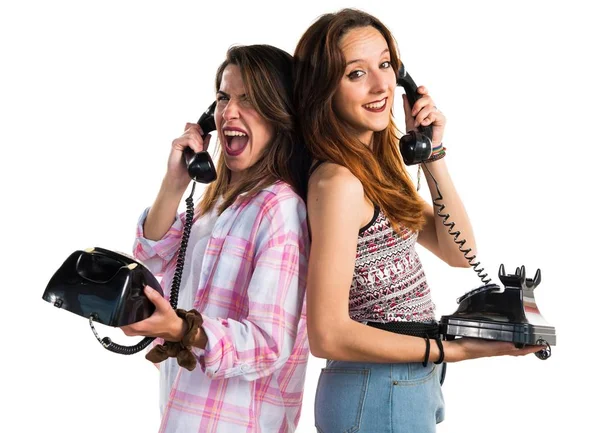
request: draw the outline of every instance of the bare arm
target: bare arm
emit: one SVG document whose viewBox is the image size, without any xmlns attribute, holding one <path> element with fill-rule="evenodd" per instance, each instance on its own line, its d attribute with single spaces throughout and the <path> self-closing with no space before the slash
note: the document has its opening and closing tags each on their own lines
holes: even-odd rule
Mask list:
<svg viewBox="0 0 600 433">
<path fill-rule="evenodd" d="M 316 356 L 330 359 L 379 362 L 406 362 L 423 360 L 426 346 L 424 339 L 396 334 L 370 327 L 352 320 L 348 314 L 349 290 L 353 275 L 358 233 L 364 222 L 364 217 L 373 211 L 365 201 L 362 185 L 347 169 L 331 164 L 327 164 L 314 172 L 309 184 L 308 201 L 309 219 L 312 232 L 312 243 L 308 269 L 307 302 L 308 333 L 311 351 Z M 433 343 L 431 358 L 437 359 L 437 349 Z"/>
<path fill-rule="evenodd" d="M 148 239 L 156 241 L 162 239 L 172 225 L 175 219 L 179 204 L 185 191 L 185 186 L 183 189 L 172 184 L 167 176 L 165 176 L 153 205 L 152 205 L 144 223 L 144 236 Z"/>
<path fill-rule="evenodd" d="M 471 248 L 469 256 L 476 254 L 475 238 L 468 216 L 457 191 L 453 183 L 444 160 L 440 159 L 426 164 L 423 168 L 433 203 L 438 197 L 438 191 L 431 175 L 436 179 L 443 200 L 435 202 L 445 206 L 442 213 L 450 215 L 448 223 L 455 222 L 452 232 L 457 230 L 461 232 L 458 240 L 467 240 L 461 249 Z M 426 203 L 425 208 L 425 224 L 418 238 L 418 242 L 448 264 L 455 267 L 468 267 L 469 263 L 454 241 L 454 236 L 449 235 L 448 230 L 441 217 L 437 215 L 439 207 Z M 420 86 L 417 91 L 423 96 L 415 102 L 414 106 L 410 107 L 407 98 L 403 95 L 406 128 L 414 131 L 419 125 L 432 126 L 432 142 L 433 148 L 441 145 L 446 122 L 444 114 L 438 110 L 424 86 Z"/>
<path fill-rule="evenodd" d="M 455 225 L 451 232 L 461 231 L 457 240 L 466 240 L 465 244 L 460 248 L 464 249 L 472 248 L 468 256 L 476 254 L 475 238 L 469 218 L 458 193 L 455 188 L 443 158 L 435 162 L 427 163 L 427 167 L 437 181 L 440 192 L 443 199 L 437 202 L 445 206 L 441 214 L 449 214 L 448 224 L 454 221 Z M 459 249 L 459 245 L 454 242 L 454 236 L 449 234 L 449 227 L 444 225 L 443 218 L 438 215 L 439 207 L 426 204 L 425 216 L 426 222 L 418 238 L 418 242 L 451 266 L 458 267 L 470 267 L 464 255 Z M 425 167 L 424 172 L 433 201 L 439 197 L 433 179 Z"/>
<path fill-rule="evenodd" d="M 195 152 L 200 152 L 208 146 L 209 134 L 203 142 L 201 135 L 202 131 L 197 124 L 188 123 L 182 136 L 173 141 L 168 163 L 167 170 L 160 189 L 144 223 L 144 236 L 151 240 L 160 240 L 173 224 L 179 204 L 188 185 L 191 180 L 187 172 L 187 168 L 183 156 L 183 152 L 186 147 L 190 147 Z"/>
<path fill-rule="evenodd" d="M 348 314 L 349 292 L 353 275 L 356 252 L 358 231 L 365 221 L 365 217 L 372 209 L 365 200 L 362 185 L 346 168 L 326 163 L 314 173 L 309 182 L 308 203 L 309 218 L 312 234 L 312 242 L 308 272 L 307 295 L 307 324 L 311 352 L 317 357 L 338 360 L 377 362 L 420 362 L 424 360 L 426 341 L 421 338 L 392 333 L 367 326 L 352 320 Z M 541 349 L 533 348 L 515 349 L 511 343 L 488 342 L 466 339 L 450 342 L 443 342 L 446 361 L 455 361 L 480 357 L 509 354 L 522 355 Z M 433 342 L 430 346 L 430 360 L 436 360 L 440 357 L 437 345 Z"/>
</svg>

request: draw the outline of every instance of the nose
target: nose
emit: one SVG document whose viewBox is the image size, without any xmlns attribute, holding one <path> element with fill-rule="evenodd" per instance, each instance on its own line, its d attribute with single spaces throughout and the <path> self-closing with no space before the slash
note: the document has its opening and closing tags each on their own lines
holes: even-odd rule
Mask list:
<svg viewBox="0 0 600 433">
<path fill-rule="evenodd" d="M 227 102 L 227 104 L 223 112 L 223 118 L 227 121 L 228 121 L 239 118 L 239 107 L 237 102 L 232 98 Z"/>
<path fill-rule="evenodd" d="M 379 70 L 379 69 L 374 72 L 370 74 L 370 92 L 376 94 L 380 94 L 386 91 L 388 85 L 387 81 L 387 77 L 384 70 Z"/>
</svg>

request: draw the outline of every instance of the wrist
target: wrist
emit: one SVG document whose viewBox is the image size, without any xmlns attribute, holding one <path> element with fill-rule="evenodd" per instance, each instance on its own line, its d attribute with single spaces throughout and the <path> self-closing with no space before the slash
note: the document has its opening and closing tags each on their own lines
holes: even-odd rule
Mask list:
<svg viewBox="0 0 600 433">
<path fill-rule="evenodd" d="M 436 346 L 437 352 L 438 350 L 437 359 L 435 356 L 431 358 L 434 360 L 434 364 L 441 364 L 444 362 L 445 358 L 445 353 L 443 343 L 440 336 L 438 334 L 438 336 L 435 340 Z"/>
<path fill-rule="evenodd" d="M 429 342 L 429 346 L 428 357 L 427 362 L 432 362 L 437 364 L 441 364 L 445 359 L 445 350 L 443 344 L 444 342 L 440 339 L 436 339 L 430 338 L 432 339 L 427 339 Z M 427 349 L 426 347 L 425 352 L 427 356 Z"/>
<path fill-rule="evenodd" d="M 465 360 L 467 358 L 463 352 L 460 344 L 458 344 L 459 339 L 452 341 L 442 341 L 445 355 L 445 362 L 457 362 Z"/>
<path fill-rule="evenodd" d="M 433 162 L 443 158 L 446 154 L 446 149 L 443 145 L 443 143 L 440 143 L 436 146 L 432 146 L 432 151 L 430 157 L 426 160 L 423 162 L 428 163 Z"/>
<path fill-rule="evenodd" d="M 185 192 L 191 180 L 189 177 L 183 181 L 181 180 L 171 178 L 167 173 L 163 179 L 161 186 L 161 190 L 168 196 L 175 196 L 181 198 Z"/>
<path fill-rule="evenodd" d="M 176 342 L 180 342 L 183 338 L 187 329 L 187 323 L 181 317 L 177 316 L 173 322 L 171 332 L 170 331 L 171 336 L 168 341 Z"/>
<path fill-rule="evenodd" d="M 206 334 L 201 326 L 200 326 L 197 331 L 196 335 L 192 338 L 191 343 L 192 346 L 197 347 L 204 350 L 208 342 L 208 339 Z"/>
</svg>

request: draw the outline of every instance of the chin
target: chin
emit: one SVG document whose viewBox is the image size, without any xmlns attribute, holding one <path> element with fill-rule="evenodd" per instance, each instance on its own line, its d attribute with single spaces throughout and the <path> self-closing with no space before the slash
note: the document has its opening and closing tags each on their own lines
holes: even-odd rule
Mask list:
<svg viewBox="0 0 600 433">
<path fill-rule="evenodd" d="M 377 122 L 379 123 L 371 124 L 369 127 L 370 130 L 374 132 L 379 132 L 383 131 L 388 127 L 389 123 L 387 122 Z"/>
<path fill-rule="evenodd" d="M 242 168 L 241 165 L 238 161 L 230 161 L 226 160 L 226 165 L 232 173 L 244 171 L 243 170 L 243 166 Z"/>
<path fill-rule="evenodd" d="M 364 129 L 375 132 L 379 132 L 386 129 L 389 126 L 390 120 L 389 116 L 383 116 L 378 119 L 369 119 L 365 121 L 362 125 L 362 129 Z"/>
<path fill-rule="evenodd" d="M 226 165 L 230 170 L 233 173 L 239 173 L 244 171 L 249 167 L 246 161 L 241 161 L 237 158 L 231 160 L 227 158 L 225 160 Z"/>
</svg>

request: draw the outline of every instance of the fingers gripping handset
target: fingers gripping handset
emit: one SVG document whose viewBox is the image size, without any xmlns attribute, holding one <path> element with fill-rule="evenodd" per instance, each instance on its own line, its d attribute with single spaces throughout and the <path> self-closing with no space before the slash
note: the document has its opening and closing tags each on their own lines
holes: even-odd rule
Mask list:
<svg viewBox="0 0 600 433">
<path fill-rule="evenodd" d="M 426 160 L 430 157 L 432 148 L 432 126 L 419 126 L 416 131 L 408 131 L 400 140 L 400 151 L 406 165 L 413 165 Z M 414 107 L 415 102 L 423 96 L 417 92 L 417 86 L 406 70 L 403 63 L 398 72 L 397 81 L 397 85 L 404 88 L 410 107 Z"/>
<path fill-rule="evenodd" d="M 214 164 L 208 152 L 204 151 L 194 153 L 192 149 L 188 147 L 184 150 L 184 154 L 189 175 L 194 181 L 202 183 L 210 183 L 216 179 L 216 172 Z M 217 129 L 216 126 L 214 116 L 214 112 L 216 105 L 216 100 L 208 108 L 200 117 L 197 123 L 202 130 L 203 134 L 202 138 L 205 138 L 207 134 Z"/>
</svg>

